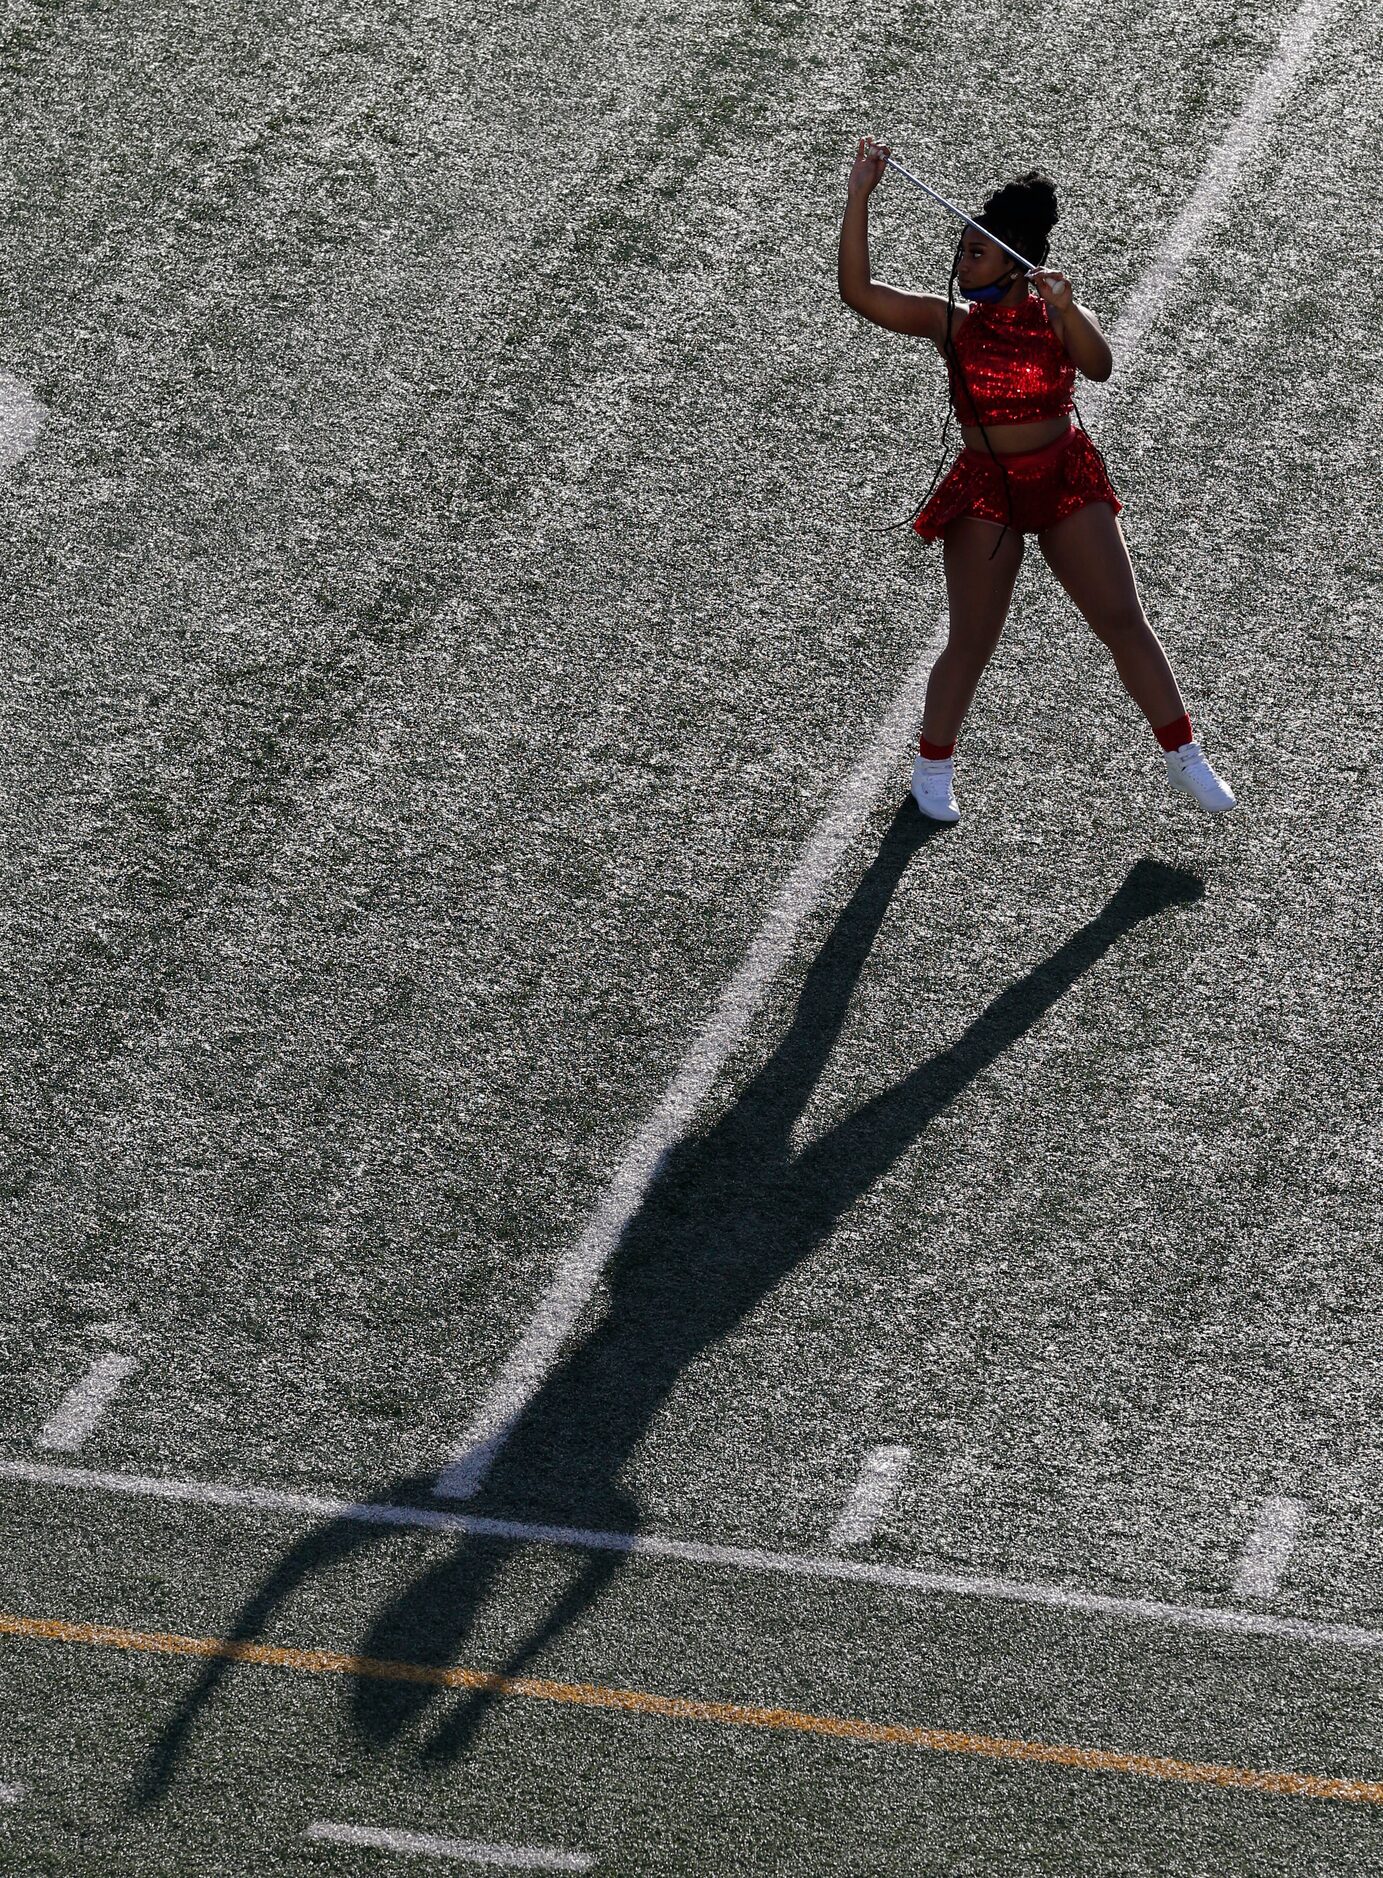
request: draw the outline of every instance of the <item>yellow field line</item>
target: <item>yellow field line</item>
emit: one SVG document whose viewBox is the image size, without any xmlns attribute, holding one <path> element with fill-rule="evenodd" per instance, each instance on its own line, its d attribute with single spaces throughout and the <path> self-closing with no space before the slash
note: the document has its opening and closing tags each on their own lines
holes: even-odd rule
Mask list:
<svg viewBox="0 0 1383 1878">
<path fill-rule="evenodd" d="M 658 1695 L 641 1691 L 365 1657 L 318 1649 L 294 1648 L 0 1613 L 0 1635 L 285 1668 L 313 1674 L 345 1674 L 691 1721 L 792 1732 L 871 1744 L 909 1747 L 933 1752 L 1035 1763 L 1291 1797 L 1383 1805 L 1383 1782 L 1184 1761 L 1172 1758 L 802 1712 Z"/>
</svg>

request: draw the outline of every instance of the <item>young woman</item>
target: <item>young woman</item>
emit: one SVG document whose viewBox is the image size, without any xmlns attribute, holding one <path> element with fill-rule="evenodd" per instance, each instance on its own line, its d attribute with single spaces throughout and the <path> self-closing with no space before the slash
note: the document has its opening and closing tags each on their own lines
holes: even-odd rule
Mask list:
<svg viewBox="0 0 1383 1878">
<path fill-rule="evenodd" d="M 953 788 L 953 752 L 960 727 L 1003 628 L 1028 533 L 1036 533 L 1042 556 L 1113 657 L 1119 676 L 1152 727 L 1165 756 L 1169 780 L 1209 811 L 1229 809 L 1236 800 L 1202 753 L 1164 650 L 1143 612 L 1118 517 L 1122 506 L 1097 449 L 1071 419 L 1076 372 L 1101 381 L 1112 372 L 1112 354 L 1092 314 L 1075 303 L 1068 278 L 1043 266 L 1058 212 L 1054 185 L 1033 171 L 992 193 L 958 245 L 951 278 L 971 307 L 957 309 L 952 298 L 902 291 L 872 279 L 868 251 L 868 198 L 883 174 L 889 147 L 861 138 L 851 172 L 839 250 L 839 287 L 846 304 L 884 328 L 928 338 L 947 363 L 951 401 L 966 445 L 912 522 L 924 540 L 942 539 L 949 612 L 949 637 L 929 676 L 912 788 L 922 814 L 942 822 L 960 819 Z M 996 235 L 1035 264 L 1031 276 L 985 234 Z"/>
</svg>

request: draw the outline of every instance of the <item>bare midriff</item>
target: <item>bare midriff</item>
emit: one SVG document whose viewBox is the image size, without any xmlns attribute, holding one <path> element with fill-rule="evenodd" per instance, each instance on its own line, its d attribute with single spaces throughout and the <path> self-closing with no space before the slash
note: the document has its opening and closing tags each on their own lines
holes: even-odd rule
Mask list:
<svg viewBox="0 0 1383 1878">
<path fill-rule="evenodd" d="M 1072 427 L 1069 414 L 1024 423 L 986 427 L 990 444 L 997 454 L 1015 454 L 1038 450 L 1055 441 Z M 978 426 L 962 425 L 961 434 L 966 445 L 979 450 L 986 449 L 984 432 Z"/>
</svg>

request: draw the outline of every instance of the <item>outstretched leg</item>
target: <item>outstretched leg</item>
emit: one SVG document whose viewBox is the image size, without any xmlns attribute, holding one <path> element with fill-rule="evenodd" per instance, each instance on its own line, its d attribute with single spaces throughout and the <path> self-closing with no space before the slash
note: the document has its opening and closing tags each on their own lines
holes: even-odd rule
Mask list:
<svg viewBox="0 0 1383 1878">
<path fill-rule="evenodd" d="M 1182 718 L 1186 708 L 1162 646 L 1144 613 L 1119 520 L 1107 502 L 1093 502 L 1039 533 L 1039 546 L 1053 573 L 1112 655 L 1121 681 L 1155 730 Z"/>
<path fill-rule="evenodd" d="M 1005 623 L 1023 553 L 1023 537 L 1010 528 L 994 553 L 997 524 L 967 515 L 951 522 L 944 532 L 943 551 L 948 597 L 949 637 L 929 676 L 922 725 L 922 737 L 928 744 L 945 747 L 953 743 Z"/>
<path fill-rule="evenodd" d="M 1094 502 L 1039 533 L 1039 544 L 1048 564 L 1114 658 L 1120 678 L 1154 730 L 1165 753 L 1169 782 L 1212 813 L 1234 807 L 1235 795 L 1212 768 L 1197 743 L 1176 682 L 1162 646 L 1144 614 L 1118 518 L 1107 502 Z"/>
</svg>

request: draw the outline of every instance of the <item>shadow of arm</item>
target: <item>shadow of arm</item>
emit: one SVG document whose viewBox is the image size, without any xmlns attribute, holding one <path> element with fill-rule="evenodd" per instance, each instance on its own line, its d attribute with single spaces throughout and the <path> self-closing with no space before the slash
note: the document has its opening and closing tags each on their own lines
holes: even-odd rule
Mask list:
<svg viewBox="0 0 1383 1878">
<path fill-rule="evenodd" d="M 870 1101 L 802 1154 L 798 1168 L 834 1216 L 844 1211 L 916 1141 L 930 1122 L 1017 1041 L 1033 1028 L 1093 965 L 1141 923 L 1175 905 L 1193 902 L 1203 894 L 1203 881 L 1189 871 L 1146 860 L 1138 862 L 1104 909 L 1032 972 L 995 998 L 951 1046 L 929 1059 L 891 1089 Z"/>
</svg>

